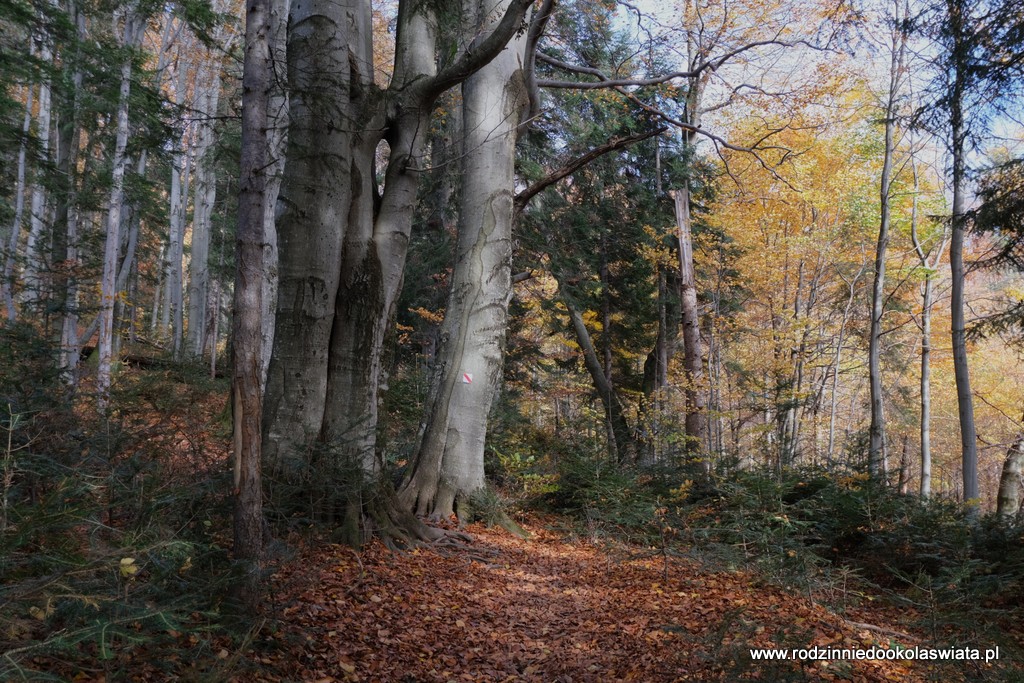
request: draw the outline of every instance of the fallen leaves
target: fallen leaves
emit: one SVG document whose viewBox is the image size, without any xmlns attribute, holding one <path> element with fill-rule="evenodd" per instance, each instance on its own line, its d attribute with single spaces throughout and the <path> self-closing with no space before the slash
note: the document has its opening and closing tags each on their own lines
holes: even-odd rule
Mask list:
<svg viewBox="0 0 1024 683">
<path fill-rule="evenodd" d="M 751 647 L 843 647 L 863 643 L 862 633 L 822 607 L 756 581 L 741 572 L 715 573 L 686 560 L 672 559 L 666 567 L 661 558 L 615 560 L 589 545 L 568 543 L 544 529 L 532 529 L 534 541 L 524 541 L 498 531 L 473 526 L 474 551 L 486 550 L 488 563 L 469 560 L 478 553 L 434 553 L 428 548 L 398 555 L 374 544 L 354 563 L 351 552 L 339 546 L 311 546 L 276 575 L 276 594 L 285 596 L 270 666 L 255 666 L 262 680 L 427 681 L 563 681 L 575 683 L 598 681 L 772 680 L 783 674 L 803 676 L 802 680 L 923 680 L 925 672 L 887 662 L 750 662 Z"/>
</svg>

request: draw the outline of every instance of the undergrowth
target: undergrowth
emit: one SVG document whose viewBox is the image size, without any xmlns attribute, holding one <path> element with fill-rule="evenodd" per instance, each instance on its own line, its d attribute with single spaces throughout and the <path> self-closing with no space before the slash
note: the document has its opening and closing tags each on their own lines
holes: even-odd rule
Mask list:
<svg viewBox="0 0 1024 683">
<path fill-rule="evenodd" d="M 139 673 L 142 662 L 156 677 L 215 678 L 233 663 L 236 644 L 245 641 L 249 624 L 233 621 L 234 608 L 228 597 L 235 580 L 226 548 L 226 521 L 230 519 L 230 482 L 222 445 L 226 440 L 223 406 L 225 387 L 184 366 L 158 372 L 121 372 L 108 414 L 100 417 L 85 390 L 76 395 L 54 368 L 55 350 L 28 325 L 0 327 L 0 451 L 3 460 L 2 515 L 0 519 L 0 680 L 126 679 Z"/>
</svg>

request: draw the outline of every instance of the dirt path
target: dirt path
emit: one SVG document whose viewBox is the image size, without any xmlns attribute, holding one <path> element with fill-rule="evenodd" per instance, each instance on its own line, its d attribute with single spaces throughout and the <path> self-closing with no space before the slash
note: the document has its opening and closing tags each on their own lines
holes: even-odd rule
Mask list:
<svg viewBox="0 0 1024 683">
<path fill-rule="evenodd" d="M 518 681 L 559 682 L 620 681 L 853 680 L 858 681 L 923 680 L 925 670 L 894 662 L 752 662 L 750 647 L 861 648 L 888 644 L 891 636 L 857 626 L 803 599 L 755 581 L 750 574 L 713 572 L 685 560 L 618 559 L 585 543 L 568 543 L 542 528 L 531 528 L 533 539 L 525 542 L 499 531 L 472 527 L 473 550 L 440 554 L 424 548 L 402 556 L 374 546 L 359 556 L 341 545 L 306 548 L 277 579 L 279 632 L 261 637 L 253 663 L 265 680 L 327 681 Z"/>
</svg>

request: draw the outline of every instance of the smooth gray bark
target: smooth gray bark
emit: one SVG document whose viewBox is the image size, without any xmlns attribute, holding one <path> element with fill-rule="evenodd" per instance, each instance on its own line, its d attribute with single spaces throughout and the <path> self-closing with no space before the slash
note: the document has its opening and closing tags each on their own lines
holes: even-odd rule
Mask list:
<svg viewBox="0 0 1024 683">
<path fill-rule="evenodd" d="M 504 51 L 463 83 L 463 154 L 456 261 L 436 358 L 430 396 L 418 452 L 400 494 L 400 501 L 418 514 L 444 518 L 460 510 L 460 504 L 484 488 L 484 450 L 488 416 L 501 379 L 508 305 L 511 297 L 511 237 L 513 216 L 514 152 L 519 121 L 528 99 L 521 71 L 525 36 L 512 41 Z M 479 14 L 468 21 L 474 33 L 497 22 Z M 492 10 L 503 13 L 510 3 L 500 1 Z"/>
<path fill-rule="evenodd" d="M 119 97 L 116 119 L 116 133 L 110 198 L 108 203 L 107 224 L 101 286 L 101 308 L 99 330 L 100 335 L 97 346 L 99 362 L 97 380 L 98 406 L 101 412 L 105 411 L 108 404 L 112 361 L 114 325 L 114 309 L 117 292 L 116 284 L 121 218 L 124 205 L 124 181 L 127 164 L 126 152 L 129 129 L 129 100 L 131 88 L 132 62 L 130 58 L 121 63 Z M 145 23 L 137 16 L 135 5 L 130 5 L 125 11 L 123 45 L 134 47 L 141 38 Z"/>
<path fill-rule="evenodd" d="M 967 354 L 964 292 L 966 275 L 963 255 L 964 241 L 967 230 L 965 189 L 966 175 L 966 143 L 967 133 L 963 112 L 969 56 L 965 37 L 969 28 L 965 26 L 964 3 L 960 0 L 947 0 L 949 29 L 954 40 L 952 78 L 948 100 L 950 123 L 950 151 L 952 158 L 952 232 L 950 246 L 950 263 L 952 283 L 951 302 L 951 336 L 962 450 L 963 498 L 965 502 L 977 501 L 980 495 L 978 477 L 977 439 Z"/>
<path fill-rule="evenodd" d="M 14 293 L 14 267 L 17 259 L 18 243 L 22 227 L 25 199 L 28 138 L 31 126 L 34 97 L 33 87 L 29 86 L 26 90 L 26 106 L 22 129 L 22 140 L 19 146 L 15 193 L 15 209 L 11 229 L 6 247 L 3 274 L 3 297 L 6 309 L 6 317 L 9 322 L 15 322 L 17 315 Z"/>
<path fill-rule="evenodd" d="M 44 180 L 51 157 L 50 134 L 51 130 L 52 86 L 48 79 L 44 79 L 39 86 L 37 125 L 38 154 L 30 206 L 30 228 L 25 247 L 25 267 L 23 273 L 22 301 L 30 306 L 39 304 L 43 300 L 44 277 L 46 262 L 43 246 L 45 239 L 44 232 L 48 223 L 48 195 Z M 47 63 L 52 62 L 53 54 L 52 37 L 44 30 L 39 53 L 40 62 Z"/>
<path fill-rule="evenodd" d="M 1024 475 L 1024 436 L 1018 436 L 1007 452 L 1000 478 L 997 501 L 997 515 L 1005 519 L 1012 519 L 1016 517 L 1021 507 L 1021 497 L 1022 475 Z"/>
<path fill-rule="evenodd" d="M 188 327 L 187 354 L 201 358 L 206 336 L 206 326 L 210 279 L 209 256 L 213 209 L 216 198 L 217 186 L 213 170 L 212 149 L 215 137 L 213 121 L 217 114 L 221 86 L 220 65 L 218 60 L 211 66 L 205 65 L 200 71 L 196 86 L 199 92 L 196 98 L 196 110 L 201 119 L 195 130 L 195 170 L 191 248 L 188 290 Z"/>
<path fill-rule="evenodd" d="M 933 255 L 926 251 L 918 235 L 918 198 L 919 182 L 916 161 L 912 159 L 911 164 L 914 181 L 914 194 L 911 217 L 911 237 L 914 248 L 923 269 L 925 278 L 922 287 L 920 388 L 920 444 L 921 454 L 919 492 L 921 497 L 926 498 L 931 495 L 932 466 L 931 457 L 931 399 L 930 364 L 932 343 L 931 338 L 931 311 L 933 303 L 933 291 L 937 268 L 940 263 L 947 239 L 947 231 L 944 226 L 940 242 Z"/>
<path fill-rule="evenodd" d="M 281 208 L 278 201 L 285 165 L 285 156 L 287 140 L 289 102 L 286 52 L 288 20 L 291 0 L 272 0 L 270 4 L 269 27 L 269 45 L 273 78 L 268 103 L 267 125 L 268 165 L 267 182 L 264 197 L 266 203 L 264 237 L 263 333 L 263 360 L 262 383 L 265 388 L 273 349 L 278 287 L 278 242 L 276 220 Z"/>
<path fill-rule="evenodd" d="M 436 22 L 430 2 L 405 0 L 398 7 L 394 76 L 386 91 L 373 84 L 370 6 L 362 1 L 339 2 L 293 1 L 288 46 L 290 101 L 288 147 L 280 201 L 283 210 L 278 219 L 279 285 L 274 349 L 267 380 L 265 441 L 268 464 L 300 475 L 318 461 L 325 467 L 315 473 L 324 489 L 326 515 L 344 512 L 346 539 L 357 543 L 359 517 L 364 511 L 376 519 L 401 517 L 391 497 L 362 498 L 363 480 L 375 477 L 382 466 L 376 450 L 377 396 L 384 380 L 382 362 L 384 339 L 390 325 L 402 279 L 433 103 L 441 92 L 460 83 L 498 54 L 519 28 L 528 0 L 516 0 L 493 32 L 478 37 L 438 72 L 434 66 Z M 374 165 L 378 143 L 386 138 L 390 149 L 382 192 L 378 193 Z M 406 516 L 401 519 L 404 530 L 426 538 L 436 535 Z"/>
</svg>

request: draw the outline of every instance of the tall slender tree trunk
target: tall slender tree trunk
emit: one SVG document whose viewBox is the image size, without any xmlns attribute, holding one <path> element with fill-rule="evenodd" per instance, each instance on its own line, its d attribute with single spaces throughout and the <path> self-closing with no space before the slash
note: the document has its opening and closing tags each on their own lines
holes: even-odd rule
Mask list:
<svg viewBox="0 0 1024 683">
<path fill-rule="evenodd" d="M 604 406 L 606 414 L 606 420 L 611 429 L 615 451 L 620 463 L 632 462 L 637 454 L 636 441 L 633 437 L 624 408 L 614 386 L 605 373 L 582 315 L 576 307 L 563 298 L 574 330 L 584 358 L 584 363 L 592 379 Z"/>
<path fill-rule="evenodd" d="M 874 479 L 884 481 L 887 453 L 881 361 L 881 342 L 885 295 L 885 277 L 886 255 L 889 241 L 892 167 L 895 147 L 894 138 L 898 100 L 900 95 L 906 38 L 906 32 L 900 12 L 900 0 L 894 0 L 893 5 L 890 62 L 890 79 L 884 115 L 884 143 L 883 164 L 880 182 L 880 224 L 876 248 L 872 294 L 871 323 L 869 335 L 869 377 L 871 417 L 869 431 L 869 473 Z"/>
<path fill-rule="evenodd" d="M 114 310 L 117 293 L 116 285 L 121 218 L 124 205 L 124 183 L 127 160 L 126 152 L 129 129 L 129 104 L 132 70 L 132 58 L 126 58 L 120 68 L 120 81 L 111 189 L 108 207 L 101 290 L 101 311 L 99 321 L 99 340 L 97 345 L 99 364 L 97 380 L 98 406 L 101 411 L 105 411 L 108 404 L 112 361 L 114 324 Z M 132 3 L 125 10 L 123 46 L 134 48 L 141 37 L 144 23 L 136 14 L 136 7 Z"/>
<path fill-rule="evenodd" d="M 688 182 L 684 181 L 681 188 L 673 193 L 677 224 L 680 240 L 680 306 L 683 330 L 686 408 L 685 423 L 688 442 L 687 447 L 692 453 L 706 450 L 707 430 L 707 418 L 706 393 L 704 385 L 703 356 L 696 287 L 693 264 Z M 705 469 L 710 468 L 710 462 L 705 462 Z"/>
<path fill-rule="evenodd" d="M 930 364 L 932 343 L 931 338 L 931 314 L 935 274 L 942 257 L 947 238 L 947 229 L 943 229 L 942 237 L 934 255 L 930 257 L 918 237 L 918 198 L 919 180 L 915 159 L 910 159 L 914 182 L 914 194 L 911 216 L 911 234 L 912 242 L 924 272 L 925 279 L 922 288 L 920 390 L 920 444 L 921 454 L 919 492 L 921 497 L 926 498 L 931 495 L 932 466 L 931 457 L 931 399 Z"/>
<path fill-rule="evenodd" d="M 23 274 L 23 286 L 22 294 L 24 303 L 30 306 L 38 305 L 43 298 L 44 272 L 47 266 L 43 245 L 45 241 L 44 233 L 48 225 L 48 197 L 45 180 L 51 161 L 51 147 L 50 143 L 52 108 L 52 83 L 45 77 L 39 86 L 37 125 L 37 137 L 39 148 L 31 199 L 30 214 L 30 228 L 25 247 L 25 268 Z M 39 51 L 39 58 L 42 63 L 50 63 L 53 58 L 53 48 L 52 37 L 45 30 Z"/>
<path fill-rule="evenodd" d="M 236 262 L 234 297 L 232 381 L 234 433 L 234 549 L 236 557 L 250 564 L 247 577 L 242 586 L 243 596 L 250 605 L 255 605 L 259 584 L 259 566 L 263 557 L 263 535 L 261 457 L 262 419 L 263 412 L 261 384 L 262 364 L 262 303 L 264 222 L 267 157 L 267 106 L 272 78 L 269 47 L 269 0 L 247 0 L 243 72 L 242 138 Z"/>
<path fill-rule="evenodd" d="M 952 233 L 950 247 L 950 262 L 952 283 L 951 302 L 951 336 L 962 450 L 963 499 L 966 503 L 979 499 L 977 441 L 967 353 L 964 293 L 966 275 L 963 256 L 964 242 L 967 229 L 967 218 L 965 208 L 964 185 L 966 178 L 966 131 L 963 112 L 969 56 L 966 36 L 968 29 L 964 24 L 963 0 L 948 0 L 950 31 L 954 38 L 953 57 L 954 63 L 949 101 L 951 143 L 953 200 L 952 207 Z"/>
<path fill-rule="evenodd" d="M 188 306 L 189 304 L 187 354 L 201 358 L 206 334 L 206 326 L 209 291 L 209 257 L 212 215 L 217 191 L 216 179 L 213 172 L 213 160 L 210 152 L 214 142 L 214 132 L 213 121 L 216 117 L 221 85 L 219 61 L 212 66 L 203 68 L 197 81 L 197 110 L 203 119 L 196 128 L 194 192 Z"/>
<path fill-rule="evenodd" d="M 17 171 L 15 191 L 15 205 L 14 216 L 5 254 L 3 274 L 3 296 L 6 309 L 6 317 L 9 322 L 15 322 L 17 315 L 14 293 L 15 285 L 15 279 L 14 270 L 17 259 L 18 243 L 21 232 L 25 200 L 26 182 L 27 152 L 29 133 L 31 128 L 32 114 L 34 99 L 32 86 L 26 86 L 26 107 L 23 121 L 21 142 L 19 146 Z"/>
<path fill-rule="evenodd" d="M 840 326 L 832 368 L 832 376 L 830 402 L 827 456 L 827 461 L 829 465 L 833 464 L 836 435 L 837 401 L 838 389 L 838 376 L 841 369 L 843 347 L 845 339 L 846 329 L 855 297 L 857 282 L 867 266 L 862 266 L 854 277 L 849 283 L 849 294 Z"/>
<path fill-rule="evenodd" d="M 59 365 L 69 383 L 74 385 L 79 354 L 78 331 L 78 232 L 79 211 L 78 192 L 78 156 L 82 138 L 79 93 L 85 76 L 81 65 L 81 50 L 76 46 L 73 58 L 74 70 L 62 87 L 66 111 L 58 133 L 58 174 L 62 182 L 55 222 L 54 244 L 55 260 L 60 264 L 54 290 L 57 307 L 61 312 L 60 353 Z M 84 41 L 86 33 L 85 18 L 76 1 L 68 2 L 71 18 L 75 25 L 78 42 Z"/>
</svg>

